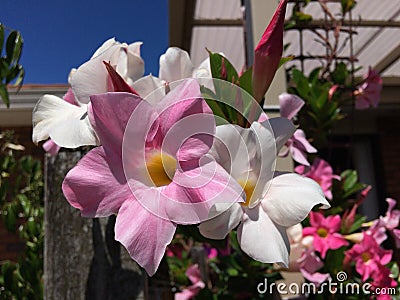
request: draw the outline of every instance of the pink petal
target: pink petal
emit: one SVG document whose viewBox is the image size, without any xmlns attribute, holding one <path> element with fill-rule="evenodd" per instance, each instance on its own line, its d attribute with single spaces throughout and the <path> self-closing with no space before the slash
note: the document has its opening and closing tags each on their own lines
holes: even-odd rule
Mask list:
<svg viewBox="0 0 400 300">
<path fill-rule="evenodd" d="M 177 121 L 168 131 L 163 140 L 162 149 L 169 153 L 171 153 L 175 155 L 182 167 L 187 165 L 189 163 L 198 165 L 198 159 L 205 155 L 209 150 L 212 144 L 215 131 L 214 115 L 206 113 L 189 115 L 182 119 Z"/>
<path fill-rule="evenodd" d="M 282 93 L 284 94 L 279 95 L 279 99 L 280 111 L 281 116 L 288 119 L 291 119 L 298 113 L 305 103 L 302 99 L 295 95 L 286 93 Z"/>
<path fill-rule="evenodd" d="M 72 88 L 69 88 L 66 93 L 63 97 L 63 99 L 67 102 L 71 104 L 76 105 L 78 106 L 75 96 L 73 92 Z"/>
<path fill-rule="evenodd" d="M 154 275 L 166 250 L 166 246 L 171 242 L 176 229 L 176 225 L 155 215 L 143 208 L 138 201 L 125 201 L 118 212 L 115 228 L 115 239 L 120 242 L 128 251 L 130 255 L 139 265 L 143 267 L 150 276 Z"/>
<path fill-rule="evenodd" d="M 307 139 L 305 134 L 303 130 L 299 129 L 298 129 L 294 132 L 293 137 L 293 139 L 297 142 L 301 144 L 302 147 L 304 147 L 304 150 L 309 153 L 316 153 L 317 151 L 317 149 L 312 146 Z"/>
<path fill-rule="evenodd" d="M 203 163 L 200 168 L 183 171 L 177 170 L 173 179 L 173 182 L 160 191 L 163 198 L 161 201 L 167 215 L 165 217 L 179 224 L 192 224 L 199 223 L 210 218 L 209 213 L 211 207 L 217 203 L 233 203 L 243 201 L 242 196 L 242 189 L 238 183 L 219 165 L 213 162 Z"/>
<path fill-rule="evenodd" d="M 201 274 L 199 268 L 197 264 L 194 264 L 189 267 L 185 273 L 186 275 L 194 285 L 196 283 L 200 281 L 201 281 Z"/>
<path fill-rule="evenodd" d="M 122 145 L 124 133 L 128 122 L 132 114 L 139 104 L 141 108 L 146 108 L 142 118 L 144 119 L 149 117 L 153 113 L 151 106 L 143 101 L 140 97 L 129 93 L 108 93 L 104 94 L 96 95 L 91 96 L 91 102 L 88 107 L 88 112 L 91 123 L 100 139 L 100 141 L 107 153 L 112 152 L 121 158 Z M 138 124 L 142 125 L 140 118 L 135 120 Z M 147 139 L 143 138 L 143 143 Z M 138 114 L 134 115 L 138 118 Z M 136 126 L 141 128 L 141 126 Z"/>
<path fill-rule="evenodd" d="M 291 155 L 293 159 L 294 160 L 299 163 L 305 166 L 310 166 L 310 163 L 308 162 L 306 154 L 303 151 L 296 147 L 296 146 L 293 142 L 289 147 Z M 299 171 L 295 171 L 298 173 L 301 171 Z M 299 167 L 300 167 L 299 165 L 296 169 Z M 298 169 L 299 170 L 300 170 L 300 168 Z"/>
<path fill-rule="evenodd" d="M 157 108 L 160 115 L 160 130 L 161 138 L 163 139 L 173 125 L 185 117 L 195 114 L 212 114 L 212 112 L 202 97 L 200 91 L 200 86 L 196 81 L 192 79 L 183 81 L 169 93 L 166 96 L 159 104 Z"/>
<path fill-rule="evenodd" d="M 122 166 L 113 165 L 113 171 L 110 170 L 110 166 L 106 160 L 106 156 L 102 147 L 97 147 L 85 155 L 72 170 L 70 170 L 66 176 L 62 185 L 63 192 L 67 200 L 72 206 L 81 210 L 82 217 L 104 217 L 116 213 L 124 201 L 128 199 L 133 199 L 133 196 L 127 184 L 122 170 Z"/>
<path fill-rule="evenodd" d="M 42 147 L 48 153 L 49 153 L 54 156 L 55 155 L 57 155 L 61 147 L 56 144 L 53 140 L 50 139 L 44 143 Z"/>
<path fill-rule="evenodd" d="M 321 273 L 317 272 L 313 273 L 310 273 L 305 270 L 301 269 L 301 272 L 304 277 L 309 281 L 314 283 L 318 286 L 322 283 L 326 281 L 330 278 L 330 274 L 328 273 Z"/>
</svg>

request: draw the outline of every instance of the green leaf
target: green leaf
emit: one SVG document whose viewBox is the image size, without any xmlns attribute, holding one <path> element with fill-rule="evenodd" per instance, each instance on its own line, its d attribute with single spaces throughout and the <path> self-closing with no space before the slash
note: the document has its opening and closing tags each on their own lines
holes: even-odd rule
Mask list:
<svg viewBox="0 0 400 300">
<path fill-rule="evenodd" d="M 218 53 L 209 52 L 210 62 L 212 77 L 215 78 L 227 81 L 232 83 L 236 83 L 238 79 L 238 74 L 234 67 L 233 66 L 229 61 L 229 60 L 220 54 Z M 225 65 L 225 72 L 223 72 L 223 65 Z"/>
<path fill-rule="evenodd" d="M 7 89 L 5 84 L 4 86 L 4 84 L 0 82 L 0 96 L 2 99 L 4 103 L 7 107 L 8 109 L 10 105 L 9 95 Z"/>
<path fill-rule="evenodd" d="M 341 4 L 342 10 L 343 15 L 350 11 L 351 10 L 356 6 L 357 2 L 354 0 L 341 0 Z"/>
<path fill-rule="evenodd" d="M 307 99 L 310 91 L 309 83 L 308 80 L 301 71 L 297 69 L 293 69 L 292 71 L 293 81 L 295 82 L 296 86 L 298 92 L 300 97 L 304 99 Z"/>
<path fill-rule="evenodd" d="M 341 62 L 337 64 L 333 72 L 331 72 L 331 76 L 333 83 L 337 84 L 344 85 L 349 75 L 349 72 L 345 63 Z"/>
<path fill-rule="evenodd" d="M 313 19 L 311 15 L 310 14 L 306 14 L 300 11 L 296 11 L 294 17 L 296 21 L 303 22 L 308 22 L 312 20 Z"/>
<path fill-rule="evenodd" d="M 239 86 L 251 95 L 252 95 L 252 67 L 251 67 L 245 71 L 239 78 L 238 80 L 239 84 Z"/>
<path fill-rule="evenodd" d="M 22 86 L 25 75 L 25 71 L 22 66 L 21 69 L 21 70 L 18 77 L 17 78 L 14 85 L 19 87 L 17 91 L 17 93 Z M 19 64 L 18 66 L 20 66 Z"/>
<path fill-rule="evenodd" d="M 359 229 L 366 220 L 368 218 L 365 216 L 357 215 L 355 220 L 354 222 L 350 228 L 348 233 L 352 233 Z"/>
<path fill-rule="evenodd" d="M 343 188 L 345 191 L 348 190 L 354 186 L 358 179 L 358 176 L 356 171 L 354 170 L 346 170 L 342 172 L 341 175 L 342 180 L 344 180 L 343 184 Z"/>
<path fill-rule="evenodd" d="M 8 72 L 6 76 L 6 79 L 5 84 L 9 84 L 12 80 L 18 77 L 21 72 L 23 70 L 21 65 L 17 64 L 18 65 L 14 65 L 10 70 L 9 68 Z"/>
<path fill-rule="evenodd" d="M 308 79 L 309 77 L 309 82 L 311 82 L 314 86 L 319 77 L 319 74 L 322 68 L 320 67 L 313 69 L 310 73 Z"/>
<path fill-rule="evenodd" d="M 278 67 L 278 69 L 286 63 L 294 59 L 296 57 L 293 55 L 285 57 L 281 57 Z"/>
<path fill-rule="evenodd" d="M 17 38 L 18 34 L 17 31 L 12 31 L 9 35 L 6 42 L 6 60 L 8 64 L 11 64 L 14 52 L 14 48 L 17 42 Z"/>
<path fill-rule="evenodd" d="M 395 262 L 393 262 L 393 264 L 390 268 L 392 274 L 394 278 L 397 278 L 399 275 L 399 267 L 397 263 Z"/>
<path fill-rule="evenodd" d="M 3 50 L 4 38 L 5 34 L 4 27 L 1 23 L 0 25 L 0 57 L 1 55 Z"/>
</svg>

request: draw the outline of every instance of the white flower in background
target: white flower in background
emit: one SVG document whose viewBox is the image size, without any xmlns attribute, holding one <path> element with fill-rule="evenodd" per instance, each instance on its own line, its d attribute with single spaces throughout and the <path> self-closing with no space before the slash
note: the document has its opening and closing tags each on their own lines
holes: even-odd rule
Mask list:
<svg viewBox="0 0 400 300">
<path fill-rule="evenodd" d="M 41 97 L 33 111 L 33 134 L 32 138 L 35 143 L 50 138 L 59 146 L 69 148 L 74 148 L 85 145 L 94 145 L 98 144 L 98 139 L 93 129 L 90 124 L 87 114 L 87 106 L 90 100 L 91 95 L 106 93 L 113 90 L 106 67 L 104 65 L 103 61 L 110 63 L 127 83 L 131 85 L 144 75 L 144 62 L 140 55 L 140 47 L 143 42 L 136 42 L 129 45 L 124 43 L 118 42 L 113 38 L 106 41 L 93 55 L 90 60 L 83 64 L 77 69 L 73 69 L 70 74 L 68 79 L 75 97 L 74 105 L 54 95 L 45 95 Z"/>
<path fill-rule="evenodd" d="M 215 239 L 224 239 L 229 232 L 238 226 L 237 237 L 242 250 L 254 259 L 266 263 L 278 263 L 287 267 L 289 263 L 289 241 L 285 229 L 301 222 L 315 205 L 322 204 L 325 209 L 330 206 L 318 184 L 312 180 L 293 173 L 274 173 L 274 166 L 276 155 L 296 129 L 292 122 L 284 118 L 269 119 L 272 129 L 268 126 L 268 121 L 262 123 L 254 122 L 248 130 L 231 124 L 217 126 L 216 139 L 210 153 L 238 182 L 243 188 L 246 195 L 245 203 L 229 205 L 225 204 L 217 204 L 212 207 L 210 213 L 211 219 L 200 224 L 199 227 L 200 231 L 205 237 Z"/>
<path fill-rule="evenodd" d="M 158 102 L 165 94 L 166 90 L 161 88 L 167 86 L 169 83 L 187 78 L 211 78 L 211 70 L 209 58 L 205 59 L 196 69 L 194 66 L 187 51 L 181 49 L 177 47 L 169 47 L 165 53 L 160 56 L 159 63 L 159 76 L 148 75 L 133 83 L 132 86 L 141 96 L 151 103 Z M 154 94 L 153 92 L 157 90 Z"/>
</svg>

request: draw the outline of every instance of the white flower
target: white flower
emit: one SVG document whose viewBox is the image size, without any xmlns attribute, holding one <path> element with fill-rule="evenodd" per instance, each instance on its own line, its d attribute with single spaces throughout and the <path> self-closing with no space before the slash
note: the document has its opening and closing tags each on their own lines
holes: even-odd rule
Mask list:
<svg viewBox="0 0 400 300">
<path fill-rule="evenodd" d="M 237 226 L 237 237 L 242 250 L 251 257 L 261 262 L 268 263 L 278 263 L 287 267 L 289 263 L 289 241 L 285 229 L 301 222 L 315 205 L 322 204 L 324 208 L 328 208 L 329 204 L 325 198 L 323 192 L 318 184 L 312 180 L 293 173 L 274 173 L 275 156 L 295 130 L 293 124 L 285 118 L 269 119 L 272 129 L 267 122 L 260 123 L 254 122 L 248 130 L 232 124 L 217 126 L 216 140 L 210 153 L 238 182 L 243 188 L 246 195 L 245 203 L 229 205 L 220 204 L 213 207 L 209 214 L 211 218 L 199 225 L 200 232 L 206 237 L 214 239 L 222 239 Z"/>
<path fill-rule="evenodd" d="M 127 83 L 131 85 L 135 81 L 143 76 L 144 72 L 144 62 L 140 55 L 140 47 L 143 42 L 136 42 L 129 45 L 118 42 L 113 38 L 108 40 L 95 52 L 90 60 L 83 64 L 77 69 L 73 69 L 70 74 L 68 79 L 74 95 L 73 100 L 68 102 L 58 97 L 51 95 L 45 95 L 41 97 L 33 111 L 33 134 L 32 138 L 35 143 L 46 139 L 50 137 L 58 146 L 69 148 L 74 148 L 85 145 L 96 145 L 98 142 L 95 132 L 91 126 L 87 114 L 88 104 L 92 95 L 105 93 L 112 90 L 107 71 L 102 61 L 110 63 Z"/>
<path fill-rule="evenodd" d="M 212 78 L 209 58 L 205 59 L 196 69 L 194 66 L 187 51 L 181 49 L 177 47 L 169 47 L 165 53 L 160 56 L 159 63 L 159 76 L 148 75 L 140 79 L 132 84 L 133 88 L 144 98 L 151 103 L 157 103 L 161 98 L 165 96 L 165 89 L 161 89 L 172 82 L 187 78 Z"/>
</svg>

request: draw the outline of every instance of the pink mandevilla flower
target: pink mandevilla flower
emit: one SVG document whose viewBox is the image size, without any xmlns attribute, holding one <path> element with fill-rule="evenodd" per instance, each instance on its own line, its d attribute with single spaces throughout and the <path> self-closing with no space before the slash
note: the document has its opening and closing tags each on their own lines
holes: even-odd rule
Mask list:
<svg viewBox="0 0 400 300">
<path fill-rule="evenodd" d="M 392 257 L 392 250 L 385 250 L 379 246 L 379 245 L 373 237 L 369 235 L 364 233 L 363 239 L 359 244 L 355 244 L 351 249 L 345 252 L 346 258 L 348 259 L 355 260 L 356 264 L 356 270 L 362 277 L 363 282 L 369 278 L 374 278 L 380 275 L 380 267 L 385 265 L 389 263 Z"/>
<path fill-rule="evenodd" d="M 380 99 L 380 95 L 382 88 L 382 79 L 379 74 L 379 73 L 369 67 L 368 73 L 364 77 L 364 82 L 355 92 L 356 98 L 355 105 L 356 109 L 365 109 L 371 106 L 373 107 L 377 107 Z"/>
<path fill-rule="evenodd" d="M 205 287 L 205 283 L 202 281 L 201 274 L 199 268 L 197 264 L 194 264 L 188 268 L 185 274 L 189 279 L 192 283 L 192 285 L 188 287 L 181 292 L 175 294 L 175 300 L 189 300 L 196 296 L 200 291 L 202 289 Z"/>
<path fill-rule="evenodd" d="M 339 215 L 329 216 L 326 219 L 321 213 L 317 212 L 310 212 L 310 222 L 312 227 L 307 227 L 303 229 L 303 236 L 313 236 L 314 238 L 313 243 L 314 249 L 320 253 L 322 258 L 325 258 L 326 254 L 328 250 L 335 250 L 343 246 L 348 245 L 348 243 L 345 239 L 339 232 L 341 224 L 341 220 Z"/>
<path fill-rule="evenodd" d="M 307 139 L 305 134 L 303 130 L 297 129 L 294 133 L 292 137 L 287 140 L 286 144 L 287 150 L 279 153 L 279 156 L 284 157 L 291 153 L 293 160 L 303 165 L 309 166 L 306 153 L 316 153 L 317 149 L 312 146 Z M 293 119 L 303 106 L 304 105 L 304 101 L 296 95 L 286 93 L 282 93 L 279 97 L 280 112 L 281 116 L 290 120 Z"/>
<path fill-rule="evenodd" d="M 294 171 L 312 179 L 319 183 L 325 195 L 328 199 L 332 199 L 332 191 L 331 193 L 332 180 L 335 179 L 340 180 L 340 176 L 333 174 L 332 168 L 327 161 L 319 158 L 316 158 L 313 163 L 311 167 L 307 168 L 302 165 L 296 167 Z"/>
<path fill-rule="evenodd" d="M 226 171 L 214 162 L 201 162 L 201 157 L 208 152 L 213 140 L 214 119 L 210 109 L 201 97 L 199 85 L 193 80 L 187 80 L 171 91 L 155 108 L 135 94 L 126 93 L 110 93 L 92 96 L 88 111 L 90 121 L 98 134 L 102 146 L 91 150 L 67 175 L 63 184 L 63 192 L 70 204 L 79 209 L 84 217 L 103 217 L 118 213 L 115 228 L 115 238 L 125 246 L 133 259 L 151 275 L 155 273 L 167 246 L 172 240 L 177 224 L 195 224 L 208 217 L 209 207 L 219 201 L 227 203 L 239 200 L 242 191 L 240 186 L 234 182 Z"/>
</svg>

